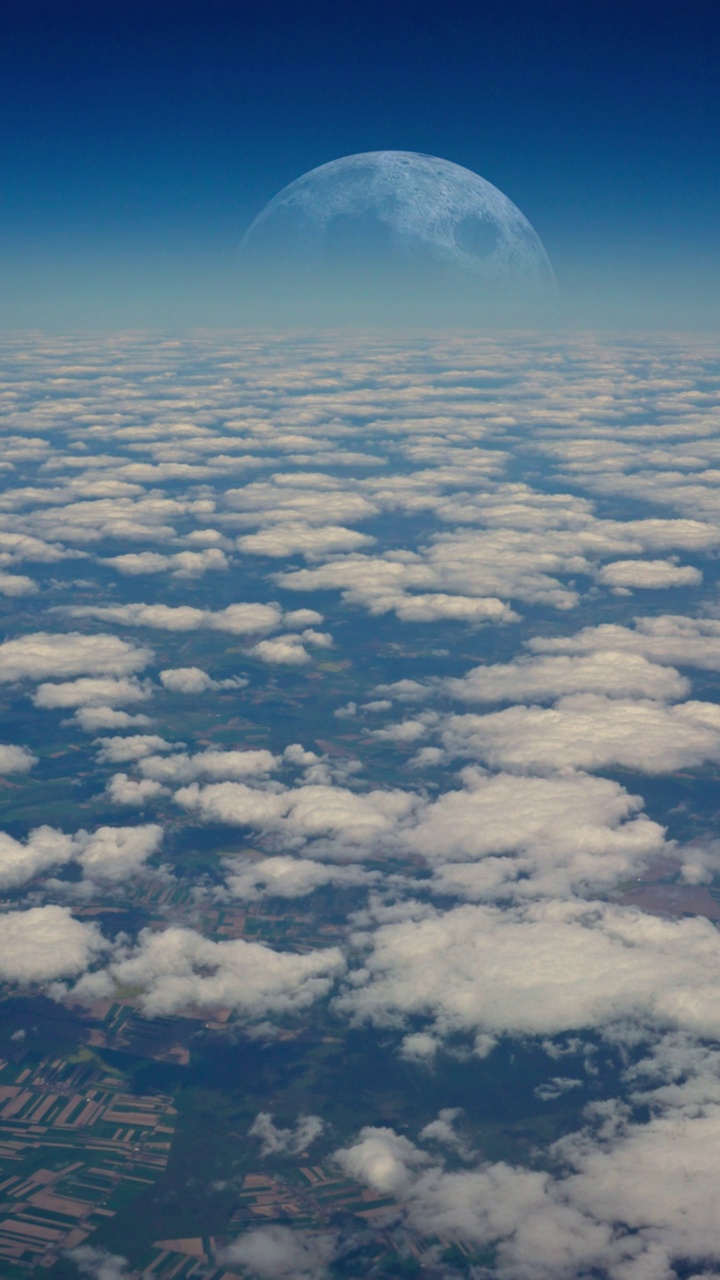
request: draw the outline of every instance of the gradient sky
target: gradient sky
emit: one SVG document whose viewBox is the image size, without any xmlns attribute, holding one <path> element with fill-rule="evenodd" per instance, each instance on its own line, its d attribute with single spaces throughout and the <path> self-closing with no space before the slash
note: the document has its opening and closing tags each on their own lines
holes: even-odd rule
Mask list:
<svg viewBox="0 0 720 1280">
<path fill-rule="evenodd" d="M 716 4 L 699 2 L 547 3 L 542 0 L 150 0 L 5 0 L 0 26 L 0 113 L 2 144 L 0 325 L 12 327 L 185 326 L 246 323 L 237 289 L 236 247 L 245 228 L 266 201 L 300 173 L 343 154 L 388 148 L 430 152 L 467 166 L 498 186 L 521 208 L 541 236 L 556 269 L 570 323 L 716 327 L 720 263 L 720 184 L 717 70 L 720 54 Z"/>
</svg>

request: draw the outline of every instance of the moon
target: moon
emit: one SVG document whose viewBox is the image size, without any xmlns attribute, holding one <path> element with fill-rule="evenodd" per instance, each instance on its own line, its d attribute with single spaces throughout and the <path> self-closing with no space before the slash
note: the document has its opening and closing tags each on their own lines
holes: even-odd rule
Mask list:
<svg viewBox="0 0 720 1280">
<path fill-rule="evenodd" d="M 448 309 L 494 313 L 524 305 L 553 304 L 557 294 L 552 265 L 538 235 L 518 207 L 494 185 L 464 167 L 439 157 L 404 151 L 376 151 L 341 157 L 307 172 L 280 191 L 260 212 L 243 236 L 241 251 L 245 262 L 265 265 L 270 292 L 282 292 L 283 281 L 296 304 L 343 303 L 367 312 L 367 304 L 386 313 L 409 304 L 439 315 Z"/>
</svg>

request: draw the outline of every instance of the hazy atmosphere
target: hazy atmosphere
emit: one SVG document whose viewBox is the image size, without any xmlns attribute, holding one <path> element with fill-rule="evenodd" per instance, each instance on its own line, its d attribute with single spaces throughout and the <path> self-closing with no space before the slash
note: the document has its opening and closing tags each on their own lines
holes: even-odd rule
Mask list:
<svg viewBox="0 0 720 1280">
<path fill-rule="evenodd" d="M 323 0 L 103 0 L 9 0 L 3 7 L 0 84 L 3 149 L 1 323 L 11 327 L 251 325 L 268 320 L 254 291 L 245 287 L 236 252 L 244 233 L 269 200 L 308 170 L 346 155 L 390 149 L 432 154 L 477 173 L 515 203 L 537 232 L 554 266 L 563 300 L 562 325 L 712 326 L 718 289 L 717 24 L 714 4 L 562 3 L 527 1 Z M 348 324 L 356 318 L 352 288 L 339 317 Z M 391 322 L 414 320 L 411 306 L 390 315 Z"/>
</svg>

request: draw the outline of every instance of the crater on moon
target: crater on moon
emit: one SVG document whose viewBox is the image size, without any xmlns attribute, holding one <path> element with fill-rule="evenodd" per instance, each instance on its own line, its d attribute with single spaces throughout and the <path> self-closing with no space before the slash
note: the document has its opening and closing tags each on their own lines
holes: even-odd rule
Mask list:
<svg viewBox="0 0 720 1280">
<path fill-rule="evenodd" d="M 295 312 L 293 319 L 392 319 L 413 313 L 422 323 L 516 318 L 529 309 L 551 306 L 557 294 L 552 268 L 540 239 L 520 210 L 496 187 L 468 169 L 441 158 L 410 152 L 378 151 L 344 157 L 307 172 L 280 191 L 260 212 L 242 239 L 242 259 L 255 288 L 265 300 Z"/>
</svg>

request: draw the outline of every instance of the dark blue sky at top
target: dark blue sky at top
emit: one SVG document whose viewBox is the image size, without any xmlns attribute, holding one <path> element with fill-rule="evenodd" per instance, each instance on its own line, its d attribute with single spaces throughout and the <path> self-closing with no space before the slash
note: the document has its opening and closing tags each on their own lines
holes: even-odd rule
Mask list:
<svg viewBox="0 0 720 1280">
<path fill-rule="evenodd" d="M 720 275 L 719 32 L 717 6 L 698 2 L 550 3 L 515 0 L 154 0 L 5 0 L 0 25 L 0 129 L 3 135 L 0 210 L 3 324 L 166 323 L 174 314 L 181 323 L 233 323 L 232 276 L 236 244 L 250 220 L 277 190 L 309 168 L 350 152 L 394 148 L 434 153 L 474 169 L 511 196 L 536 227 L 576 308 L 584 295 L 603 295 L 598 319 L 627 308 L 631 320 L 658 306 L 664 320 L 712 323 Z"/>
</svg>

